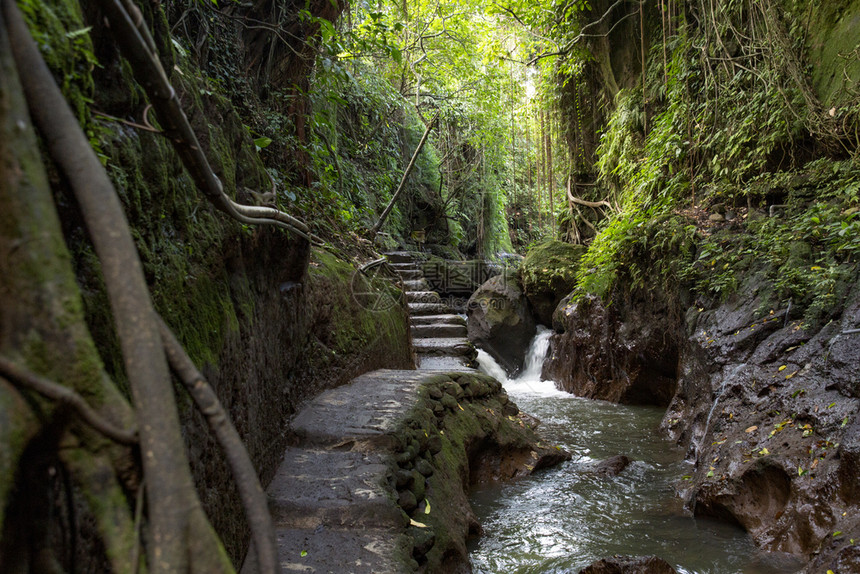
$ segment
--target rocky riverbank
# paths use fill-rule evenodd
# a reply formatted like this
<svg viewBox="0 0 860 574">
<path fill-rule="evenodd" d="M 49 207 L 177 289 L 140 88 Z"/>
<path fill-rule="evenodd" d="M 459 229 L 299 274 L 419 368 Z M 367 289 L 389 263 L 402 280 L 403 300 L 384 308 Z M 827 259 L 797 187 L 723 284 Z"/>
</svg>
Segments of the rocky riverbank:
<svg viewBox="0 0 860 574">
<path fill-rule="evenodd" d="M 661 428 L 686 448 L 694 469 L 677 487 L 693 513 L 734 522 L 745 528 L 764 549 L 801 556 L 810 562 L 805 572 L 860 572 L 860 455 L 860 386 L 860 334 L 860 291 L 856 283 L 844 309 L 835 311 L 831 321 L 812 329 L 787 308 L 765 308 L 763 299 L 766 289 L 751 279 L 726 301 L 709 307 L 693 305 L 682 314 L 672 312 L 678 301 L 658 292 L 615 292 L 611 306 L 594 297 L 560 305 L 553 320 L 556 331 L 544 373 L 577 395 L 629 403 L 648 403 L 668 406 Z"/>
</svg>

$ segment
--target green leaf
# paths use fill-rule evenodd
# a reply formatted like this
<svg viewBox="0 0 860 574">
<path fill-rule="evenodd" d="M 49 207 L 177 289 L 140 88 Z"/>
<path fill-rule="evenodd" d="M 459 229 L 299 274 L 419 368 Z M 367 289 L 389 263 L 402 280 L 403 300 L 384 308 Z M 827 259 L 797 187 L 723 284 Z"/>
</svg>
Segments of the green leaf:
<svg viewBox="0 0 860 574">
<path fill-rule="evenodd" d="M 308 556 L 307 555 L 307 551 L 303 550 L 302 550 L 300 554 L 301 556 L 302 557 Z"/>
<path fill-rule="evenodd" d="M 260 150 L 264 149 L 270 145 L 274 141 L 270 138 L 266 137 L 259 137 L 254 140 L 256 147 Z"/>
<path fill-rule="evenodd" d="M 92 25 L 75 31 L 70 31 L 65 34 L 66 38 L 71 39 L 77 38 L 77 37 L 85 35 L 92 29 Z"/>
</svg>

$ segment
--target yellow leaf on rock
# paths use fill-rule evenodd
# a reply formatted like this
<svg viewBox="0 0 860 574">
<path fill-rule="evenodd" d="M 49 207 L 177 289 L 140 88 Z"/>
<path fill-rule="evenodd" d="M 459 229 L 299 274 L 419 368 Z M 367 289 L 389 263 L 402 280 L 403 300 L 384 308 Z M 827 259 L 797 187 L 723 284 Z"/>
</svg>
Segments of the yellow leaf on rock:
<svg viewBox="0 0 860 574">
<path fill-rule="evenodd" d="M 746 433 L 751 433 L 758 429 L 758 426 L 752 425 L 754 426 L 751 426 L 746 429 L 745 430 Z"/>
<path fill-rule="evenodd" d="M 786 369 L 788 367 L 785 365 L 783 365 L 779 367 L 778 371 L 780 371 L 780 372 Z"/>
<path fill-rule="evenodd" d="M 411 519 L 410 520 L 410 525 L 415 526 L 421 528 L 425 528 L 428 527 L 424 524 L 416 521 L 417 520 Z"/>
</svg>

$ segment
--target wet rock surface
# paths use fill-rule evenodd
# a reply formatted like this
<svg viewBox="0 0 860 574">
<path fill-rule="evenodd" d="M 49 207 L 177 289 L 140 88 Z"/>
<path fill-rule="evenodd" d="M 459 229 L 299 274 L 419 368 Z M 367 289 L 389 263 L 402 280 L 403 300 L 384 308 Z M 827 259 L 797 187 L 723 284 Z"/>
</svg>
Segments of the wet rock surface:
<svg viewBox="0 0 860 574">
<path fill-rule="evenodd" d="M 632 462 L 630 458 L 625 455 L 616 455 L 596 463 L 590 470 L 596 475 L 604 477 L 613 477 L 618 475 L 626 469 L 630 464 Z"/>
<path fill-rule="evenodd" d="M 529 304 L 520 286 L 516 274 L 508 273 L 491 278 L 483 284 L 470 298 L 467 307 L 469 340 L 486 351 L 505 369 L 509 376 L 513 376 L 522 369 L 526 351 L 536 331 L 536 324 Z"/>
<path fill-rule="evenodd" d="M 621 402 L 669 404 L 661 428 L 688 449 L 688 458 L 696 464 L 689 480 L 679 482 L 679 492 L 694 514 L 737 523 L 746 529 L 764 550 L 798 556 L 808 564 L 804 572 L 857 572 L 860 554 L 860 466 L 860 391 L 860 334 L 860 289 L 855 285 L 845 308 L 831 310 L 832 321 L 812 328 L 787 308 L 767 308 L 759 294 L 766 288 L 750 279 L 735 297 L 712 306 L 698 305 L 677 313 L 663 296 L 616 297 L 608 308 L 597 299 L 584 299 L 574 304 L 561 303 L 555 314 L 556 329 L 545 374 L 560 381 L 565 389 L 579 395 Z"/>
<path fill-rule="evenodd" d="M 276 527 L 281 565 L 289 571 L 378 573 L 415 572 L 469 572 L 466 538 L 480 529 L 468 504 L 467 487 L 479 480 L 503 480 L 524 475 L 569 458 L 568 453 L 541 442 L 526 419 L 522 419 L 497 380 L 477 372 L 440 372 L 380 370 L 357 377 L 350 384 L 324 393 L 306 405 L 293 420 L 290 431 L 292 443 L 267 491 Z M 257 573 L 252 547 L 242 573 Z"/>
<path fill-rule="evenodd" d="M 664 560 L 653 556 L 645 557 L 615 556 L 613 557 L 599 560 L 579 572 L 579 574 L 677 574 L 676 570 Z"/>
<path fill-rule="evenodd" d="M 667 407 L 676 390 L 678 359 L 678 338 L 666 333 L 666 307 L 657 300 L 646 298 L 624 302 L 617 301 L 607 307 L 599 298 L 588 296 L 576 302 L 562 301 L 554 314 L 554 329 L 564 332 L 552 337 L 549 358 L 544 368 L 544 377 L 558 382 L 562 389 L 580 396 L 628 404 L 650 404 Z"/>
</svg>

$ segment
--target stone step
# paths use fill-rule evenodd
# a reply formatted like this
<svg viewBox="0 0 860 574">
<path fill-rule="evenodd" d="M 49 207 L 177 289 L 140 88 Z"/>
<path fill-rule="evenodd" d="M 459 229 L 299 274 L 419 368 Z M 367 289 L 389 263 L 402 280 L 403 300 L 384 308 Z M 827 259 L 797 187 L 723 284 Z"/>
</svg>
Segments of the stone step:
<svg viewBox="0 0 860 574">
<path fill-rule="evenodd" d="M 416 269 L 397 269 L 396 271 L 403 280 L 412 280 L 421 278 L 423 276 L 421 271 Z"/>
<path fill-rule="evenodd" d="M 477 352 L 475 348 L 467 338 L 461 337 L 452 337 L 450 338 L 421 338 L 413 339 L 413 345 L 416 351 L 420 355 L 466 357 L 471 360 L 477 357 Z"/>
<path fill-rule="evenodd" d="M 467 336 L 467 326 L 460 324 L 436 323 L 438 324 L 414 325 L 410 328 L 413 338 L 463 338 Z"/>
<path fill-rule="evenodd" d="M 413 291 L 430 291 L 431 289 L 429 283 L 423 278 L 407 280 L 403 281 L 404 290 L 408 292 Z"/>
<path fill-rule="evenodd" d="M 441 299 L 438 293 L 434 291 L 407 291 L 406 294 L 408 303 L 441 303 Z"/>
<path fill-rule="evenodd" d="M 451 314 L 451 309 L 446 303 L 423 303 L 415 302 L 415 303 L 408 303 L 410 314 L 413 317 L 428 315 Z"/>
<path fill-rule="evenodd" d="M 436 356 L 432 355 L 418 355 L 418 369 L 423 371 L 427 370 L 456 371 L 475 371 L 468 359 L 464 357 Z"/>
<path fill-rule="evenodd" d="M 386 486 L 390 470 L 381 454 L 288 447 L 281 464 L 267 490 L 267 495 L 274 524 L 279 527 L 297 529 L 315 529 L 322 525 L 334 527 L 359 528 L 384 528 L 401 521 L 401 514 L 398 508 L 390 504 Z"/>
<path fill-rule="evenodd" d="M 403 534 L 395 533 L 390 527 L 386 529 L 338 529 L 321 526 L 314 529 L 275 528 L 276 540 L 282 572 L 331 573 L 373 574 L 403 571 L 403 566 L 394 559 L 409 542 Z M 240 574 L 262 574 L 258 568 L 256 554 L 252 543 Z"/>
<path fill-rule="evenodd" d="M 408 251 L 397 251 L 393 252 L 384 253 L 383 255 L 387 258 L 390 263 L 415 263 L 415 258 L 413 253 Z"/>
<path fill-rule="evenodd" d="M 403 270 L 420 270 L 419 266 L 413 262 L 409 262 L 407 263 L 390 263 L 390 266 L 396 270 L 400 271 Z"/>
<path fill-rule="evenodd" d="M 411 322 L 414 325 L 446 324 L 467 326 L 466 319 L 459 315 L 458 314 L 447 314 L 428 315 L 418 316 L 411 316 Z"/>
</svg>

